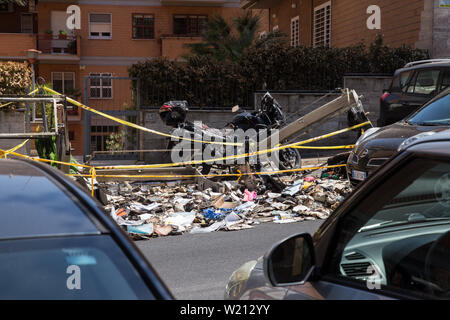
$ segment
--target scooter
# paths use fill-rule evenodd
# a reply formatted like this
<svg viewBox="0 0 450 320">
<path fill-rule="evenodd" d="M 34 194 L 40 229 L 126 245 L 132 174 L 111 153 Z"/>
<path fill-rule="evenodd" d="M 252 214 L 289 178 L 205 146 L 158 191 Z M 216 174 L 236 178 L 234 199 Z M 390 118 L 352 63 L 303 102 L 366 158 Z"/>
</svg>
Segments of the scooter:
<svg viewBox="0 0 450 320">
<path fill-rule="evenodd" d="M 206 136 L 214 136 L 229 137 L 229 132 L 235 130 L 240 129 L 244 131 L 251 129 L 256 133 L 254 137 L 249 137 L 249 139 L 256 140 L 259 133 L 263 130 L 267 130 L 267 132 L 271 132 L 282 127 L 286 124 L 286 118 L 279 103 L 267 92 L 262 99 L 259 108 L 252 112 L 243 111 L 237 106 L 232 109 L 232 112 L 241 112 L 233 117 L 232 121 L 227 124 L 221 129 L 210 128 L 203 124 L 200 128 L 194 123 L 185 120 L 188 110 L 188 106 L 187 101 L 173 101 L 165 102 L 160 109 L 160 116 L 164 123 L 177 129 L 186 130 L 191 133 L 195 139 L 201 139 Z M 287 148 L 278 151 L 278 158 L 279 168 L 283 170 L 295 169 L 301 167 L 301 156 L 298 149 L 292 148 Z M 212 166 L 205 162 L 202 166 L 202 174 L 208 174 Z M 178 143 L 174 141 L 170 141 L 167 149 L 172 150 Z M 249 143 L 249 141 L 237 141 L 243 143 Z M 203 143 L 202 150 L 207 146 Z M 194 143 L 192 143 L 192 150 L 194 150 Z M 261 166 L 258 162 L 257 166 Z M 284 142 L 280 141 L 281 145 Z"/>
</svg>

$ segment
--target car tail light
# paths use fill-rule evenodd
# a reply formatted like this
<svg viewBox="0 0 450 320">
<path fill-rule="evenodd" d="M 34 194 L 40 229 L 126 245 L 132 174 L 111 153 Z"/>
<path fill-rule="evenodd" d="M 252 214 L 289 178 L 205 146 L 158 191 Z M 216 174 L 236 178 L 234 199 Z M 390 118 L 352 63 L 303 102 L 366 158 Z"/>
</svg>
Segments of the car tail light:
<svg viewBox="0 0 450 320">
<path fill-rule="evenodd" d="M 380 98 L 380 103 L 381 103 L 391 94 L 388 92 L 384 92 L 382 96 Z"/>
</svg>

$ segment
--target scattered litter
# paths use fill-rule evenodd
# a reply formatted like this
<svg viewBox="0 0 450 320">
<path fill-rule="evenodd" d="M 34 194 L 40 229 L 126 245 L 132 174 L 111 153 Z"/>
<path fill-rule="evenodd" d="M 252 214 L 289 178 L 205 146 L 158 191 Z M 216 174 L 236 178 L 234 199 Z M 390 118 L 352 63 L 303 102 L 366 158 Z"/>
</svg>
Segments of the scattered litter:
<svg viewBox="0 0 450 320">
<path fill-rule="evenodd" d="M 127 227 L 127 231 L 130 233 L 137 234 L 141 236 L 143 235 L 150 236 L 152 235 L 153 231 L 153 224 L 151 223 L 147 224 L 145 224 L 137 226 L 132 226 L 128 225 Z"/>
<path fill-rule="evenodd" d="M 261 179 L 253 189 L 241 181 L 213 181 L 216 187 L 202 188 L 198 184 L 179 181 L 152 183 L 142 181 L 129 183 L 121 182 L 107 182 L 99 183 L 98 187 L 104 190 L 108 203 L 105 207 L 116 222 L 120 226 L 134 239 L 148 239 L 153 237 L 175 235 L 185 233 L 206 233 L 222 230 L 228 231 L 248 229 L 262 223 L 290 223 L 307 220 L 326 219 L 351 191 L 351 187 L 344 175 L 338 176 L 339 171 L 314 170 L 307 172 L 270 178 L 271 184 L 265 182 L 269 181 Z M 282 188 L 270 188 L 272 184 L 276 184 Z"/>
<path fill-rule="evenodd" d="M 257 197 L 257 193 L 254 191 L 250 192 L 247 188 L 246 190 L 245 188 L 243 201 L 247 202 L 250 201 L 254 201 Z"/>
</svg>

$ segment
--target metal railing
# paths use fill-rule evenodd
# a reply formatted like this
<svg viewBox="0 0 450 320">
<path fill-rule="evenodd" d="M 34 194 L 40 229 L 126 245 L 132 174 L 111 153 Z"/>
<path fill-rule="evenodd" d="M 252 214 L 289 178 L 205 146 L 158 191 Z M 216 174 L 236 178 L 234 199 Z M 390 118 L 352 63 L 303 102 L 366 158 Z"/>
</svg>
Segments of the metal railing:
<svg viewBox="0 0 450 320">
<path fill-rule="evenodd" d="M 38 34 L 37 37 L 37 42 L 38 50 L 45 54 L 70 54 L 77 55 L 77 37 L 73 36 L 67 36 L 57 35 L 57 36 L 50 34 Z"/>
</svg>

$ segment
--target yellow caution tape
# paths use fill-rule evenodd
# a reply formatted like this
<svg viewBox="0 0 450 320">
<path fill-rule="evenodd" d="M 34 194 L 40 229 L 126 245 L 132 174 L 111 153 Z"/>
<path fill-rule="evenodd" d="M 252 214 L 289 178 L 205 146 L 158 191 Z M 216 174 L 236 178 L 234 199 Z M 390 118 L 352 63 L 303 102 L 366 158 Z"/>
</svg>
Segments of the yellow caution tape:
<svg viewBox="0 0 450 320">
<path fill-rule="evenodd" d="M 13 103 L 15 103 L 11 101 L 11 102 L 6 103 L 2 105 L 0 105 L 0 108 L 7 106 Z M 31 95 L 37 92 L 38 92 L 39 89 L 36 89 L 27 94 L 30 95 Z"/>
<path fill-rule="evenodd" d="M 345 145 L 341 146 L 294 146 L 291 148 L 302 149 L 323 149 L 327 150 L 340 149 L 353 149 L 354 147 L 354 145 Z"/>
<path fill-rule="evenodd" d="M 313 138 L 298 142 L 286 145 L 254 152 L 230 156 L 203 160 L 196 160 L 184 162 L 171 163 L 161 164 L 141 165 L 137 165 L 109 166 L 96 166 L 96 170 L 107 169 L 136 169 L 155 168 L 159 168 L 181 166 L 191 165 L 234 159 L 249 157 L 281 150 L 288 148 L 292 148 L 296 146 L 313 142 L 327 138 L 338 134 L 352 130 L 369 124 L 369 122 L 365 122 L 348 128 L 343 129 L 327 134 Z"/>
<path fill-rule="evenodd" d="M 54 160 L 43 159 L 29 156 L 18 153 L 12 151 L 8 151 L 1 149 L 0 148 L 0 153 L 4 153 L 6 152 L 13 155 L 31 160 L 37 161 L 39 162 L 54 163 L 71 166 L 87 168 L 92 168 L 91 166 L 83 165 L 84 164 L 71 163 Z"/>
<path fill-rule="evenodd" d="M 20 144 L 10 149 L 5 151 L 0 149 L 0 154 L 3 154 L 0 157 L 0 159 L 4 157 L 5 159 L 7 158 L 7 154 L 11 153 L 19 149 L 29 141 L 29 139 L 27 139 Z"/>
<path fill-rule="evenodd" d="M 266 175 L 286 173 L 312 170 L 334 168 L 343 167 L 347 165 L 343 164 L 341 165 L 322 166 L 314 167 L 309 167 L 293 169 L 280 170 L 276 171 L 256 172 L 243 173 L 241 172 L 237 173 L 219 174 L 208 174 L 204 175 L 200 174 L 184 175 L 108 175 L 96 174 L 95 177 L 112 178 L 131 178 L 129 179 L 138 178 L 187 178 L 204 177 L 208 178 L 213 177 L 240 177 L 248 175 Z M 69 176 L 92 177 L 92 174 L 66 174 Z"/>
<path fill-rule="evenodd" d="M 192 139 L 184 137 L 168 134 L 154 130 L 132 123 L 128 121 L 117 118 L 102 112 L 89 107 L 77 101 L 70 98 L 71 97 L 66 97 L 69 102 L 81 108 L 94 113 L 102 116 L 111 120 L 130 127 L 140 130 L 159 135 L 172 138 L 194 142 L 209 144 L 229 145 L 234 146 L 243 146 L 243 144 L 241 143 L 217 142 L 215 141 L 207 141 Z M 44 87 L 45 90 L 53 94 L 61 94 L 49 88 Z"/>
</svg>

